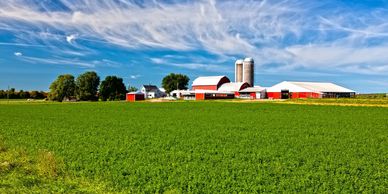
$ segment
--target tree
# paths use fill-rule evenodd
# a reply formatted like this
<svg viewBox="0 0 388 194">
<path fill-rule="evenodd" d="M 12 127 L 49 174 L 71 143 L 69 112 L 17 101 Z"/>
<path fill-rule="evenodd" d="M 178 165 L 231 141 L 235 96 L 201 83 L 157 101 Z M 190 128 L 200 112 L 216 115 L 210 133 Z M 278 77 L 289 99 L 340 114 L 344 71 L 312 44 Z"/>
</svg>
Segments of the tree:
<svg viewBox="0 0 388 194">
<path fill-rule="evenodd" d="M 85 72 L 77 77 L 76 82 L 76 95 L 78 100 L 96 100 L 97 93 L 99 84 L 100 83 L 100 79 L 96 72 Z"/>
<path fill-rule="evenodd" d="M 178 74 L 170 73 L 170 74 L 164 77 L 162 81 L 162 86 L 166 91 L 166 93 L 170 93 L 171 91 L 179 89 L 182 90 L 188 89 L 188 84 L 189 80 L 190 80 L 188 76 L 182 74 Z"/>
<path fill-rule="evenodd" d="M 36 91 L 31 91 L 30 94 L 30 98 L 37 99 L 41 99 L 45 98 L 45 93 L 41 91 L 42 92 Z"/>
<path fill-rule="evenodd" d="M 138 91 L 138 88 L 137 88 L 133 86 L 128 86 L 128 92 L 133 92 Z"/>
<path fill-rule="evenodd" d="M 73 76 L 69 74 L 59 75 L 58 77 L 55 81 L 51 83 L 50 88 L 49 99 L 51 100 L 55 100 L 61 102 L 65 99 L 71 99 L 69 98 L 74 97 L 75 93 L 76 85 L 75 86 L 74 76 Z"/>
<path fill-rule="evenodd" d="M 24 99 L 30 98 L 30 93 L 27 91 L 20 90 L 19 93 L 19 98 Z"/>
<path fill-rule="evenodd" d="M 121 78 L 114 76 L 107 76 L 104 81 L 102 81 L 100 86 L 99 89 L 99 93 L 101 100 L 105 101 L 108 100 L 116 100 L 125 99 L 126 89 L 124 84 L 122 78 Z"/>
</svg>

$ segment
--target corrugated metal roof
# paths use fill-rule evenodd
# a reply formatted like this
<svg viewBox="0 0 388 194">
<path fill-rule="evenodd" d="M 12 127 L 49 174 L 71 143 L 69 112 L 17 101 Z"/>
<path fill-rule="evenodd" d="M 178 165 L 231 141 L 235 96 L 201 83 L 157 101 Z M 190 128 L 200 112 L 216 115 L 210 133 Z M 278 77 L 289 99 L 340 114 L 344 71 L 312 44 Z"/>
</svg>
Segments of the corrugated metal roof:
<svg viewBox="0 0 388 194">
<path fill-rule="evenodd" d="M 228 83 L 222 84 L 218 90 L 219 91 L 236 92 L 240 91 L 241 87 L 245 84 L 247 83 L 245 82 L 232 82 Z"/>
<path fill-rule="evenodd" d="M 205 77 L 199 77 L 194 80 L 192 86 L 202 86 L 207 85 L 205 86 L 210 85 L 218 85 L 218 84 L 221 80 L 223 78 L 227 76 L 207 76 Z"/>
<path fill-rule="evenodd" d="M 284 81 L 271 87 L 267 89 L 267 92 L 279 92 L 282 90 L 289 90 L 289 92 L 314 92 L 318 93 L 329 92 L 356 92 L 354 91 L 332 83 L 324 82 L 294 82 Z"/>
<path fill-rule="evenodd" d="M 255 86 L 253 87 L 249 87 L 242 90 L 239 92 L 261 92 L 265 90 L 266 90 L 266 88 L 259 86 Z"/>
</svg>

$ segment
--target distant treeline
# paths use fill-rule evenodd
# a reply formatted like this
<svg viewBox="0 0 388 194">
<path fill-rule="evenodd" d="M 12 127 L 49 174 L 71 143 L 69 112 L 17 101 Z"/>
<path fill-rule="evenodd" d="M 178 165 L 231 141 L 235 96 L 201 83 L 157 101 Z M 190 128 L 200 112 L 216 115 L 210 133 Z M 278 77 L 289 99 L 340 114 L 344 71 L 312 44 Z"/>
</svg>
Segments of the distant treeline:
<svg viewBox="0 0 388 194">
<path fill-rule="evenodd" d="M 38 99 L 42 99 L 46 98 L 48 94 L 46 92 L 40 91 L 24 91 L 22 90 L 16 91 L 15 88 L 11 88 L 8 92 L 8 90 L 0 90 L 0 99 Z"/>
<path fill-rule="evenodd" d="M 388 96 L 388 94 L 382 93 L 377 93 L 373 94 L 358 94 L 357 93 L 356 98 L 367 99 L 372 99 L 387 98 Z"/>
</svg>

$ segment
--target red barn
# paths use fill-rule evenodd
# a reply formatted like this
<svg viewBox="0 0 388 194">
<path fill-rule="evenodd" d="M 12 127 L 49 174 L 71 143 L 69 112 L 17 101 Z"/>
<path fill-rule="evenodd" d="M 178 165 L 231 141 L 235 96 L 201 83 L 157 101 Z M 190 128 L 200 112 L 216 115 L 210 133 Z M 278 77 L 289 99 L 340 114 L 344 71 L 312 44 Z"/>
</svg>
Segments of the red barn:
<svg viewBox="0 0 388 194">
<path fill-rule="evenodd" d="M 232 92 L 215 91 L 211 90 L 196 90 L 195 93 L 195 99 L 197 100 L 201 100 L 218 99 L 233 99 L 234 97 L 234 93 Z"/>
<path fill-rule="evenodd" d="M 144 93 L 140 92 L 129 92 L 131 93 L 127 93 L 126 96 L 126 101 L 131 102 L 143 100 L 145 99 L 145 97 Z"/>
<path fill-rule="evenodd" d="M 192 90 L 218 90 L 224 83 L 228 83 L 231 81 L 225 76 L 209 76 L 205 77 L 199 77 L 194 80 L 192 86 Z"/>
</svg>

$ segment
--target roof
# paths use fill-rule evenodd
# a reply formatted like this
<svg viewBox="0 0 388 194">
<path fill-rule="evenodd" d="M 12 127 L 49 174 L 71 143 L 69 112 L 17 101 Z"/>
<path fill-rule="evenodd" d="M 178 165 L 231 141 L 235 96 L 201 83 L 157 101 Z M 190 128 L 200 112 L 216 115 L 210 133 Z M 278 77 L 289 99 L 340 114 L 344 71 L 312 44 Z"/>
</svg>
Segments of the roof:
<svg viewBox="0 0 388 194">
<path fill-rule="evenodd" d="M 245 92 L 261 92 L 265 90 L 266 90 L 266 88 L 259 86 L 255 86 L 253 87 L 249 87 L 244 89 L 239 92 L 243 92 L 241 93 Z"/>
<path fill-rule="evenodd" d="M 295 82 L 285 81 L 271 87 L 267 89 L 267 92 L 279 92 L 284 89 L 290 90 L 288 91 L 291 92 L 315 92 L 319 93 L 330 92 L 339 92 L 337 93 L 345 92 L 343 93 L 350 92 L 356 92 L 354 91 L 346 88 L 335 84 L 334 83 L 324 82 Z"/>
<path fill-rule="evenodd" d="M 225 91 L 209 90 L 196 90 L 192 92 L 197 93 L 213 94 L 235 94 L 232 92 Z"/>
<path fill-rule="evenodd" d="M 126 94 L 139 94 L 143 95 L 145 94 L 139 91 L 135 91 L 137 92 L 130 92 Z"/>
<path fill-rule="evenodd" d="M 244 85 L 244 84 L 248 84 L 245 82 L 229 82 L 231 83 L 226 83 L 222 84 L 220 88 L 217 90 L 219 91 L 236 92 L 240 91 Z"/>
<path fill-rule="evenodd" d="M 156 91 L 160 89 L 156 86 L 154 85 L 143 85 L 143 87 L 144 87 L 146 92 L 152 91 Z"/>
<path fill-rule="evenodd" d="M 192 86 L 196 86 L 213 85 L 218 85 L 221 80 L 225 77 L 228 79 L 226 76 L 207 76 L 205 77 L 199 77 L 194 80 Z"/>
<path fill-rule="evenodd" d="M 236 60 L 235 64 L 243 64 L 243 59 L 239 59 L 237 60 Z"/>
<path fill-rule="evenodd" d="M 252 62 L 253 63 L 254 62 L 253 58 L 249 57 L 247 58 L 246 59 L 245 57 L 244 62 Z"/>
</svg>

